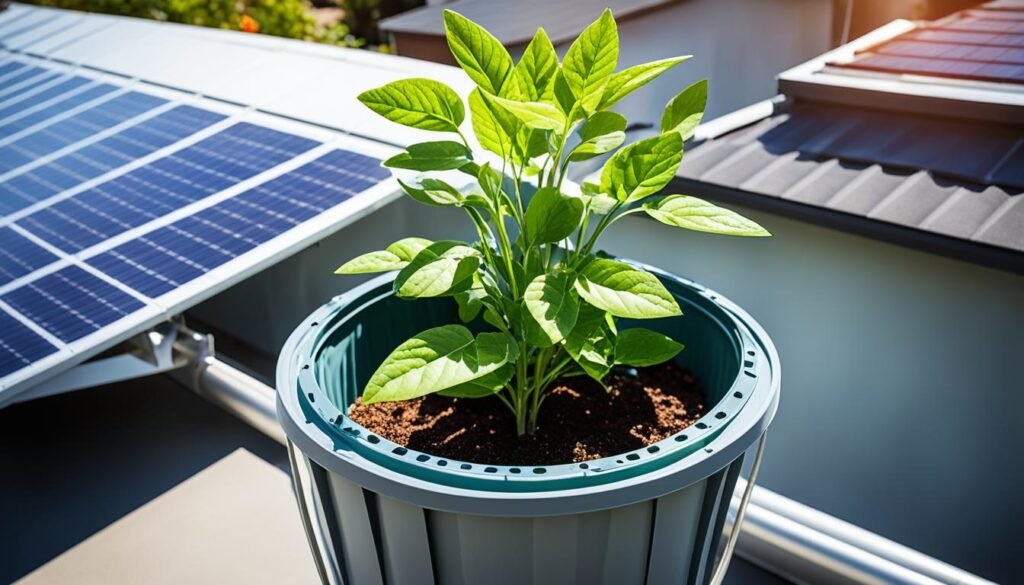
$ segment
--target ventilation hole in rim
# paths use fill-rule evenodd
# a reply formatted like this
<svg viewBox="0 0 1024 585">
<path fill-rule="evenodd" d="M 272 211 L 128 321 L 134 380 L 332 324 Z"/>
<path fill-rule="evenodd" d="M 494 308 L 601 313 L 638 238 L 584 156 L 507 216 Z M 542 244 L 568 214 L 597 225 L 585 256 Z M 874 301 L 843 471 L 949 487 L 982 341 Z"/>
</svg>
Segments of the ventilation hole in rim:
<svg viewBox="0 0 1024 585">
<path fill-rule="evenodd" d="M 726 418 L 727 414 L 724 412 L 719 412 L 714 416 L 718 419 L 722 419 Z"/>
<path fill-rule="evenodd" d="M 487 473 L 495 473 L 498 471 L 497 468 L 493 467 L 488 467 L 483 470 Z"/>
<path fill-rule="evenodd" d="M 706 423 L 702 422 L 698 422 L 695 426 L 699 429 L 704 429 L 711 428 Z"/>
<path fill-rule="evenodd" d="M 744 363 L 744 367 L 748 367 L 747 368 L 753 367 L 754 363 L 752 360 L 745 360 Z"/>
<path fill-rule="evenodd" d="M 738 399 L 742 399 L 743 397 L 743 393 L 738 391 L 734 393 L 733 396 Z"/>
<path fill-rule="evenodd" d="M 626 460 L 635 461 L 641 458 L 639 455 L 635 453 L 631 453 L 626 456 Z"/>
<path fill-rule="evenodd" d="M 418 456 L 417 455 L 416 460 L 420 462 L 425 462 L 429 460 L 430 458 L 428 455 L 422 454 Z"/>
<path fill-rule="evenodd" d="M 447 466 L 448 462 L 445 460 L 438 460 L 437 463 L 437 465 L 443 467 Z"/>
<path fill-rule="evenodd" d="M 756 374 L 748 370 L 744 370 L 744 374 L 752 378 L 756 378 Z"/>
<path fill-rule="evenodd" d="M 687 435 L 680 435 L 674 438 L 678 442 L 683 442 L 687 440 L 688 439 Z"/>
<path fill-rule="evenodd" d="M 304 364 L 302 367 L 303 370 L 308 370 L 310 369 L 310 365 L 308 364 Z"/>
<path fill-rule="evenodd" d="M 380 443 L 381 439 L 378 437 L 374 435 L 368 435 L 367 439 L 370 443 L 375 444 L 376 444 Z"/>
<path fill-rule="evenodd" d="M 705 452 L 711 454 L 709 453 L 713 453 L 713 448 L 712 448 L 708 447 L 710 448 L 705 448 Z"/>
<path fill-rule="evenodd" d="M 311 323 L 311 326 L 314 327 L 318 326 L 320 324 L 316 321 L 315 321 Z"/>
<path fill-rule="evenodd" d="M 460 469 L 465 470 L 471 470 L 472 468 L 472 466 L 470 464 L 464 463 L 460 465 Z"/>
<path fill-rule="evenodd" d="M 307 395 L 310 402 L 315 402 L 315 395 L 311 392 L 307 394 Z"/>
<path fill-rule="evenodd" d="M 509 469 L 509 472 L 514 474 L 518 474 L 522 471 L 518 468 L 516 468 L 514 467 Z"/>
<path fill-rule="evenodd" d="M 407 455 L 408 451 L 406 448 L 402 447 L 397 447 L 392 450 L 392 453 L 401 456 Z"/>
<path fill-rule="evenodd" d="M 749 350 L 745 353 L 747 353 L 747 355 L 752 356 L 756 355 L 754 350 Z"/>
<path fill-rule="evenodd" d="M 651 446 L 646 449 L 650 453 L 656 453 L 660 451 L 660 448 L 657 446 Z"/>
<path fill-rule="evenodd" d="M 532 470 L 534 474 L 538 474 L 538 475 L 546 473 L 546 468 L 540 467 L 536 468 Z"/>
<path fill-rule="evenodd" d="M 616 460 L 617 465 L 618 464 L 622 464 L 624 463 L 623 460 L 619 459 L 620 460 Z"/>
<path fill-rule="evenodd" d="M 354 436 L 358 436 L 360 434 L 358 429 L 357 429 L 353 427 L 347 427 L 343 429 L 343 433 L 344 432 L 348 433 Z"/>
<path fill-rule="evenodd" d="M 580 468 L 585 470 L 588 469 L 589 469 L 589 465 L 585 463 L 583 463 L 579 465 Z"/>
</svg>

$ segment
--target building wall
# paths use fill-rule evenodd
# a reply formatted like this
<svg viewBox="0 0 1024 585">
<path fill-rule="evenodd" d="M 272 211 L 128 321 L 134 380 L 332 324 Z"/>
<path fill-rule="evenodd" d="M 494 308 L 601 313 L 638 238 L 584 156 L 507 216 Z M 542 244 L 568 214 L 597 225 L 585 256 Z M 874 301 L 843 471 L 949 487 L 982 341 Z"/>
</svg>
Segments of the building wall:
<svg viewBox="0 0 1024 585">
<path fill-rule="evenodd" d="M 1019 553 L 1019 522 L 1024 516 L 1024 423 L 1024 380 L 1017 361 L 1024 353 L 1024 276 L 989 269 L 771 215 L 741 210 L 773 232 L 774 238 L 754 240 L 683 232 L 638 216 L 626 218 L 606 232 L 603 248 L 695 279 L 741 304 L 764 326 L 775 342 L 782 358 L 782 396 L 780 410 L 769 437 L 759 483 L 775 491 L 998 582 L 1016 582 L 1024 572 L 1024 560 Z"/>
</svg>

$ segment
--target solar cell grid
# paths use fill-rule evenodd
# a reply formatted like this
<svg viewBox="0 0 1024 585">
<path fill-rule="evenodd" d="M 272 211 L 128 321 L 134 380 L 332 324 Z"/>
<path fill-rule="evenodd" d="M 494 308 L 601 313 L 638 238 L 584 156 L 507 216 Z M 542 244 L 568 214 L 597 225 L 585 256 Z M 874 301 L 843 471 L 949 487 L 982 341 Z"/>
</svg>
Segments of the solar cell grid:
<svg viewBox="0 0 1024 585">
<path fill-rule="evenodd" d="M 81 148 L 39 167 L 13 177 L 0 183 L 0 216 L 9 214 L 59 193 L 174 143 L 224 119 L 227 116 L 190 106 L 182 105 L 143 121 L 118 133 Z"/>
<path fill-rule="evenodd" d="M 58 257 L 8 227 L 0 228 L 0 287 L 13 281 L 57 260 Z"/>
<path fill-rule="evenodd" d="M 147 296 L 154 298 L 167 293 L 183 285 L 386 179 L 389 175 L 377 159 L 344 150 L 335 150 L 307 164 L 201 211 L 92 258 L 89 264 Z"/>
<path fill-rule="evenodd" d="M 16 101 L 5 107 L 0 108 L 0 121 L 24 110 L 44 103 L 91 81 L 86 78 L 78 76 L 73 76 L 60 82 L 55 85 Z"/>
<path fill-rule="evenodd" d="M 0 378 L 29 365 L 57 351 L 57 348 L 16 319 L 0 310 Z"/>
<path fill-rule="evenodd" d="M 79 267 L 72 265 L 42 277 L 3 295 L 0 299 L 65 343 L 70 343 L 119 320 L 144 307 L 144 303 Z"/>
<path fill-rule="evenodd" d="M 213 194 L 276 166 L 317 145 L 315 141 L 245 123 L 239 123 L 221 132 L 158 160 L 21 218 L 17 223 L 53 245 L 71 253 L 77 252 Z"/>
<path fill-rule="evenodd" d="M 110 84 L 98 84 L 88 86 L 81 90 L 40 109 L 35 109 L 30 112 L 25 112 L 9 118 L 6 122 L 0 122 L 0 140 L 40 123 L 47 122 L 56 116 L 111 93 L 118 88 Z"/>
<path fill-rule="evenodd" d="M 49 125 L 0 147 L 0 173 L 9 171 L 114 126 L 165 103 L 165 99 L 137 92 L 127 92 L 72 116 Z"/>
<path fill-rule="evenodd" d="M 4 77 L 5 77 L 17 70 L 27 66 L 23 63 L 18 61 L 10 61 L 5 63 L 0 64 L 0 81 L 4 81 Z"/>
<path fill-rule="evenodd" d="M 41 87 L 63 76 L 62 74 L 54 72 L 50 72 L 34 77 L 30 80 L 6 92 L 0 91 L 0 107 L 13 103 Z"/>
<path fill-rule="evenodd" d="M 29 82 L 38 76 L 47 72 L 47 70 L 37 67 L 27 67 L 17 71 L 16 73 L 3 80 L 3 86 L 0 90 L 0 100 L 6 100 L 10 97 L 16 95 L 24 89 Z"/>
</svg>

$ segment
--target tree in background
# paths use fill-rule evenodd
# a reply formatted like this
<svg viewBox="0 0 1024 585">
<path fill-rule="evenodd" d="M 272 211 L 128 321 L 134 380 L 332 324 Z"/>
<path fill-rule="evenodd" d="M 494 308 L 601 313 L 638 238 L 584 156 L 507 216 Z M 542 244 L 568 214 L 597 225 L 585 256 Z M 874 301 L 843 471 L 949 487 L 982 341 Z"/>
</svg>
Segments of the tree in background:
<svg viewBox="0 0 1024 585">
<path fill-rule="evenodd" d="M 378 26 L 380 20 L 425 5 L 424 0 L 338 0 L 339 5 L 343 8 L 345 15 L 343 21 L 354 36 L 365 40 L 369 45 L 378 46 L 386 45 L 386 39 L 382 39 Z"/>
</svg>

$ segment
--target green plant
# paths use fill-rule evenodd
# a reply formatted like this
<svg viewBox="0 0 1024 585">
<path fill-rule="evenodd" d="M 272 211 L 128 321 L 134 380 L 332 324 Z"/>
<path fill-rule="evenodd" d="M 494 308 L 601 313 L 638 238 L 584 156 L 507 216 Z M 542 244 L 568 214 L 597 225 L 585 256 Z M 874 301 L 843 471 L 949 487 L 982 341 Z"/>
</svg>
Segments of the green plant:
<svg viewBox="0 0 1024 585">
<path fill-rule="evenodd" d="M 617 27 L 608 10 L 573 42 L 561 64 L 543 28 L 538 30 L 519 63 L 514 63 L 505 48 L 490 33 L 453 11 L 444 12 L 448 43 L 457 61 L 477 86 L 468 98 L 472 129 L 480 146 L 491 154 L 475 153 L 462 131 L 466 107 L 454 90 L 428 78 L 400 80 L 361 94 L 358 99 L 377 114 L 405 126 L 454 135 L 457 139 L 416 144 L 383 163 L 388 167 L 422 172 L 455 171 L 475 178 L 471 188 L 462 191 L 435 173 L 401 185 L 409 196 L 426 205 L 463 207 L 481 238 L 475 243 L 408 238 L 345 263 L 337 272 L 347 274 L 399 270 L 393 289 L 402 298 L 454 296 L 461 320 L 468 323 L 479 316 L 497 330 L 475 335 L 464 325 L 453 324 L 429 329 L 400 344 L 372 376 L 363 394 L 363 402 L 405 400 L 435 392 L 454 397 L 496 396 L 515 414 L 518 435 L 531 434 L 550 384 L 560 376 L 586 375 L 601 382 L 616 365 L 649 366 L 672 358 L 684 347 L 666 336 L 644 328 L 616 329 L 616 318 L 649 319 L 681 315 L 677 302 L 653 274 L 593 251 L 598 238 L 610 225 L 629 214 L 644 213 L 665 224 L 697 231 L 744 236 L 769 236 L 763 228 L 731 211 L 686 195 L 656 196 L 674 176 L 681 161 L 684 143 L 702 118 L 706 100 L 706 82 L 698 82 L 678 94 L 664 110 L 660 135 L 622 147 L 627 120 L 609 109 L 621 99 L 689 57 L 670 58 L 615 71 L 618 54 Z M 584 183 L 577 194 L 565 180 L 570 164 L 613 152 L 601 172 L 600 183 Z"/>
</svg>

